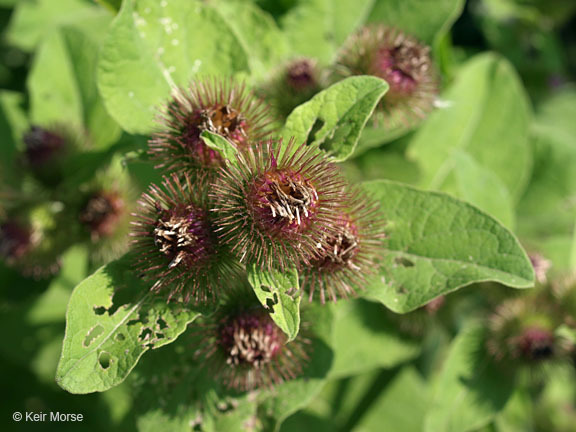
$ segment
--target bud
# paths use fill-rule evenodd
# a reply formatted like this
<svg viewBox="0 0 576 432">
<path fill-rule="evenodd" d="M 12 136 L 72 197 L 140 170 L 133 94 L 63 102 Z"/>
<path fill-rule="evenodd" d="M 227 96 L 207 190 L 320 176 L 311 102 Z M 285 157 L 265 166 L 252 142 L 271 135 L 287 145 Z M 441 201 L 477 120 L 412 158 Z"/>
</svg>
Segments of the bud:
<svg viewBox="0 0 576 432">
<path fill-rule="evenodd" d="M 25 255 L 32 248 L 32 233 L 30 227 L 21 225 L 18 222 L 10 220 L 0 224 L 0 257 L 9 264 L 16 262 Z"/>
<path fill-rule="evenodd" d="M 108 166 L 101 170 L 86 184 L 80 187 L 80 196 L 76 198 L 73 206 L 74 218 L 80 223 L 83 239 L 88 241 L 92 261 L 98 264 L 103 264 L 111 260 L 118 258 L 126 252 L 129 246 L 130 216 L 134 209 L 134 204 L 136 200 L 135 188 L 119 159 L 116 159 Z"/>
<path fill-rule="evenodd" d="M 308 58 L 297 58 L 286 64 L 282 65 L 279 69 L 272 73 L 272 78 L 260 89 L 263 99 L 269 102 L 272 107 L 277 111 L 279 116 L 285 118 L 299 105 L 306 102 L 322 89 L 323 85 L 320 70 L 316 61 Z"/>
<path fill-rule="evenodd" d="M 189 88 L 176 91 L 159 120 L 159 129 L 150 139 L 148 153 L 153 160 L 157 162 L 156 167 L 168 171 L 183 170 L 214 169 L 223 165 L 223 159 L 217 151 L 206 146 L 200 135 L 204 131 L 210 131 L 221 135 L 241 149 L 247 146 L 248 141 L 262 139 L 271 133 L 268 109 L 265 104 L 254 96 L 244 85 L 236 85 L 231 80 L 215 80 L 194 81 Z"/>
<path fill-rule="evenodd" d="M 78 139 L 69 131 L 66 128 L 58 126 L 47 128 L 39 126 L 32 126 L 23 136 L 24 147 L 23 157 L 26 165 L 40 182 L 48 186 L 56 186 L 62 181 L 65 175 L 67 164 L 79 146 Z"/>
<path fill-rule="evenodd" d="M 25 146 L 24 154 L 27 162 L 32 167 L 41 167 L 51 162 L 63 154 L 66 150 L 66 138 L 60 133 L 37 126 L 32 126 L 25 134 L 23 139 Z"/>
<path fill-rule="evenodd" d="M 119 220 L 125 208 L 125 203 L 121 196 L 115 191 L 102 191 L 93 192 L 88 198 L 80 210 L 79 219 L 82 224 L 89 230 L 92 239 L 96 241 L 97 239 L 111 235 L 114 231 Z"/>
<path fill-rule="evenodd" d="M 196 336 L 198 349 L 195 354 L 218 381 L 228 388 L 243 391 L 249 391 L 259 388 L 269 388 L 295 378 L 302 373 L 304 367 L 309 360 L 310 340 L 304 335 L 306 324 L 296 339 L 287 344 L 285 335 L 262 306 L 249 301 L 248 298 L 255 299 L 248 287 L 241 297 L 237 292 L 230 298 L 213 316 L 205 318 Z"/>
<path fill-rule="evenodd" d="M 526 297 L 510 299 L 501 304 L 490 318 L 487 345 L 488 350 L 495 360 L 503 364 L 532 367 L 557 362 L 566 358 L 568 354 L 574 348 L 570 342 L 556 334 L 557 329 L 562 325 L 563 315 L 556 310 L 554 305 L 549 303 L 547 298 L 535 295 Z"/>
<path fill-rule="evenodd" d="M 32 207 L 25 207 L 19 208 L 8 214 L 5 220 L 0 223 L 0 257 L 7 265 L 20 271 L 23 275 L 39 279 L 54 275 L 60 268 L 59 258 L 71 243 L 70 237 L 61 229 L 68 224 L 61 211 L 62 204 L 58 203 L 43 203 Z"/>
<path fill-rule="evenodd" d="M 354 188 L 350 191 L 342 191 L 343 195 L 348 194 L 350 198 L 345 209 L 339 213 L 332 230 L 325 232 L 321 241 L 317 244 L 315 257 L 310 261 L 309 265 L 303 265 L 301 272 L 303 281 L 302 288 L 309 293 L 310 302 L 315 295 L 319 295 L 321 302 L 325 302 L 327 297 L 335 303 L 338 297 L 346 298 L 355 294 L 365 286 L 368 279 L 378 268 L 377 262 L 383 251 L 384 228 L 385 223 L 378 203 L 369 199 L 359 188 Z"/>
<path fill-rule="evenodd" d="M 295 146 L 293 139 L 285 147 L 280 140 L 261 143 L 238 155 L 238 163 L 220 171 L 220 177 L 212 188 L 211 197 L 214 201 L 213 210 L 220 238 L 242 262 L 255 263 L 263 268 L 277 268 L 284 269 L 296 266 L 300 263 L 309 263 L 315 256 L 317 247 L 327 236 L 336 235 L 339 211 L 344 199 L 342 192 L 344 183 L 334 164 L 328 161 L 324 153 L 305 144 Z"/>
<path fill-rule="evenodd" d="M 214 301 L 227 279 L 237 271 L 237 265 L 229 259 L 223 247 L 219 245 L 203 197 L 187 175 L 182 180 L 174 173 L 170 178 L 165 177 L 161 188 L 153 184 L 138 202 L 139 210 L 134 215 L 133 243 L 139 257 L 136 266 L 144 278 L 154 282 L 151 290 L 157 292 L 169 291 L 168 299 L 181 297 L 184 302 L 189 302 L 193 297 L 196 303 Z"/>
<path fill-rule="evenodd" d="M 389 85 L 389 90 L 380 103 L 374 119 L 376 124 L 381 123 L 386 127 L 391 128 L 402 126 L 411 126 L 425 117 L 433 108 L 438 92 L 438 76 L 430 56 L 430 48 L 424 45 L 414 38 L 397 29 L 380 25 L 372 25 L 362 29 L 346 43 L 337 61 L 339 67 L 345 74 L 356 75 L 370 75 L 379 77 L 387 81 Z"/>
</svg>

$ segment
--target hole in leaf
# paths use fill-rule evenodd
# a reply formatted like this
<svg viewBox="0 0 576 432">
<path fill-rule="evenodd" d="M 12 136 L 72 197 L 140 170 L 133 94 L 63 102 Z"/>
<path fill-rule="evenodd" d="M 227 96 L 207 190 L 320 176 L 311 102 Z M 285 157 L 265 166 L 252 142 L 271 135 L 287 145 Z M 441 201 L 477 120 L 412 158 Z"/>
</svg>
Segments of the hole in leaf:
<svg viewBox="0 0 576 432">
<path fill-rule="evenodd" d="M 120 342 L 124 341 L 126 339 L 124 334 L 122 333 L 118 333 L 117 335 L 116 333 L 115 339 Z"/>
<path fill-rule="evenodd" d="M 342 122 L 338 127 L 333 130 L 330 136 L 326 137 L 319 147 L 326 151 L 330 152 L 334 150 L 339 144 L 344 143 L 349 141 L 349 137 L 353 132 L 353 125 L 348 122 Z"/>
<path fill-rule="evenodd" d="M 265 292 L 270 293 L 272 292 L 271 287 L 262 284 L 261 286 L 260 284 L 260 289 Z"/>
<path fill-rule="evenodd" d="M 139 335 L 139 339 L 142 341 L 145 341 L 149 339 L 153 333 L 152 329 L 148 328 L 143 328 Z"/>
<path fill-rule="evenodd" d="M 400 285 L 396 290 L 397 293 L 400 294 L 407 294 L 407 291 L 403 285 Z"/>
<path fill-rule="evenodd" d="M 161 339 L 165 338 L 164 334 L 162 333 L 155 333 L 156 340 L 157 339 Z"/>
<path fill-rule="evenodd" d="M 402 257 L 398 257 L 394 260 L 396 264 L 397 264 L 404 267 L 412 267 L 415 265 L 414 262 L 406 258 Z"/>
<path fill-rule="evenodd" d="M 93 309 L 95 314 L 98 315 L 102 315 L 107 311 L 106 307 L 102 306 L 98 307 L 94 307 Z"/>
<path fill-rule="evenodd" d="M 158 328 L 161 330 L 163 330 L 169 327 L 166 321 L 161 317 L 160 316 L 157 320 Z"/>
<path fill-rule="evenodd" d="M 217 408 L 219 412 L 225 413 L 229 412 L 233 410 L 238 406 L 238 402 L 236 400 L 232 399 L 231 400 L 227 400 L 221 401 L 217 403 Z"/>
<path fill-rule="evenodd" d="M 111 355 L 107 352 L 104 351 L 99 354 L 98 361 L 101 367 L 105 370 L 109 368 L 112 361 L 112 359 Z"/>
<path fill-rule="evenodd" d="M 307 143 L 309 145 L 316 141 L 316 134 L 323 128 L 325 124 L 324 120 L 317 118 L 311 128 L 308 136 Z"/>
<path fill-rule="evenodd" d="M 86 336 L 83 342 L 83 346 L 85 347 L 89 347 L 104 331 L 104 327 L 102 325 L 98 324 L 89 331 Z"/>
<path fill-rule="evenodd" d="M 267 297 L 266 302 L 266 308 L 273 310 L 275 305 L 277 305 L 279 301 L 277 293 L 273 293 L 273 296 L 271 297 Z"/>
</svg>

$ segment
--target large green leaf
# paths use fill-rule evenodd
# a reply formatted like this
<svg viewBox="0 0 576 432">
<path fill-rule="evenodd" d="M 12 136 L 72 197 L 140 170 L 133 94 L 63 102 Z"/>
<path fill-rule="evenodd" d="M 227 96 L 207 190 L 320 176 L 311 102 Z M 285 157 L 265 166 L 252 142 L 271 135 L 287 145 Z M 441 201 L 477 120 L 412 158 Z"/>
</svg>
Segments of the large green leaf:
<svg viewBox="0 0 576 432">
<path fill-rule="evenodd" d="M 485 346 L 485 330 L 478 325 L 465 330 L 455 339 L 434 388 L 432 403 L 426 417 L 425 432 L 465 432 L 475 430 L 489 423 L 506 404 L 514 389 L 514 378 L 510 373 L 497 366 L 488 356 Z"/>
<path fill-rule="evenodd" d="M 298 334 L 300 323 L 300 310 L 301 294 L 299 290 L 298 275 L 297 271 L 293 270 L 284 273 L 277 271 L 263 271 L 253 266 L 249 266 L 248 271 L 248 279 L 253 288 L 256 295 L 261 304 L 270 311 L 270 316 L 274 321 L 288 336 L 288 341 L 292 341 Z"/>
<path fill-rule="evenodd" d="M 539 111 L 533 128 L 535 155 L 534 170 L 530 184 L 519 205 L 519 222 L 518 226 L 521 237 L 532 242 L 539 248 L 547 241 L 563 238 L 565 243 L 569 243 L 573 233 L 576 197 L 576 131 L 574 119 L 576 115 L 576 88 L 566 88 L 545 102 Z"/>
<path fill-rule="evenodd" d="M 304 408 L 321 390 L 325 383 L 333 361 L 332 344 L 333 334 L 333 313 L 329 306 L 317 304 L 310 304 L 302 310 L 302 322 L 306 324 L 310 346 L 310 357 L 305 366 L 301 375 L 295 379 L 288 381 L 269 392 L 264 392 L 259 395 L 260 412 L 267 417 L 271 418 L 277 430 L 285 419 L 300 409 Z"/>
<path fill-rule="evenodd" d="M 88 17 L 104 13 L 101 9 L 83 0 L 34 0 L 36 1 L 19 0 L 7 31 L 6 35 L 10 44 L 27 51 L 32 51 L 36 46 L 55 29 L 62 25 L 73 23 Z"/>
<path fill-rule="evenodd" d="M 122 2 L 122 0 L 94 0 L 97 2 L 108 8 L 110 10 L 115 13 L 118 12 L 121 6 Z"/>
<path fill-rule="evenodd" d="M 138 1 L 126 0 L 108 32 L 102 51 L 99 66 L 99 86 L 109 111 L 125 130 L 132 133 L 149 133 L 154 127 L 153 120 L 159 106 L 167 100 L 172 89 L 178 86 L 186 86 L 193 75 L 232 75 L 239 72 L 247 72 L 249 68 L 248 54 L 232 28 L 216 10 L 197 0 L 144 0 Z"/>
<path fill-rule="evenodd" d="M 473 206 L 441 193 L 421 191 L 403 184 L 382 180 L 365 183 L 365 189 L 381 203 L 381 210 L 387 222 L 387 249 L 383 255 L 379 274 L 369 285 L 367 296 L 382 302 L 396 312 L 407 312 L 425 304 L 434 298 L 475 282 L 494 281 L 516 288 L 526 288 L 532 286 L 534 277 L 532 265 L 515 237 L 497 221 Z"/>
<path fill-rule="evenodd" d="M 353 375 L 381 367 L 390 368 L 417 356 L 420 351 L 419 346 L 415 341 L 411 340 L 400 334 L 393 324 L 386 316 L 387 310 L 381 305 L 360 300 L 343 302 L 338 305 L 334 328 L 334 349 L 335 353 L 334 364 L 330 373 L 330 377 L 339 377 Z"/>
<path fill-rule="evenodd" d="M 376 0 L 301 0 L 282 18 L 281 26 L 286 33 L 295 55 L 319 58 L 322 61 L 328 63 L 333 59 L 338 49 L 350 33 L 363 24 Z"/>
<path fill-rule="evenodd" d="M 424 418 L 428 408 L 429 392 L 425 381 L 413 367 L 406 367 L 400 371 L 394 379 L 372 403 L 368 411 L 360 420 L 354 430 L 358 432 L 368 432 L 376 430 L 402 432 L 422 432 L 424 423 Z"/>
<path fill-rule="evenodd" d="M 379 101 L 388 89 L 387 83 L 380 78 L 367 76 L 355 76 L 343 80 L 316 95 L 312 99 L 296 108 L 287 119 L 283 134 L 287 138 L 294 137 L 298 143 L 306 141 L 310 144 L 317 144 L 333 155 L 337 161 L 342 161 L 348 158 L 354 151 L 363 129 Z"/>
<path fill-rule="evenodd" d="M 507 61 L 492 54 L 483 54 L 472 59 L 462 68 L 456 80 L 443 96 L 448 106 L 433 113 L 415 135 L 409 150 L 409 155 L 420 164 L 422 173 L 421 185 L 428 188 L 446 191 L 473 203 L 506 223 L 510 224 L 511 210 L 526 186 L 531 166 L 531 152 L 528 140 L 528 128 L 531 116 L 528 100 L 521 83 L 513 69 Z"/>
<path fill-rule="evenodd" d="M 425 0 L 389 0 L 385 1 L 376 1 L 367 22 L 382 23 L 396 27 L 430 44 L 439 33 L 447 30 L 460 14 L 464 4 L 464 0 L 437 0 L 433 1 Z"/>
<path fill-rule="evenodd" d="M 102 148 L 114 143 L 119 137 L 121 130 L 106 111 L 96 85 L 96 71 L 99 43 L 102 34 L 101 29 L 107 27 L 111 18 L 105 15 L 92 17 L 54 32 L 41 44 L 29 77 L 28 84 L 31 100 L 31 116 L 33 122 L 44 125 L 59 124 L 68 126 L 78 131 L 87 130 L 93 147 Z M 99 28 L 99 33 L 94 32 Z M 45 79 L 50 76 L 50 80 Z"/>
<path fill-rule="evenodd" d="M 3 307 L 3 312 L 0 317 L 0 326 L 12 329 L 4 335 L 4 341 L 0 346 L 0 351 L 4 357 L 14 362 L 27 366 L 44 382 L 52 384 L 55 372 L 64 331 L 64 325 L 67 302 L 74 286 L 86 276 L 87 264 L 87 251 L 80 247 L 72 247 L 62 258 L 62 269 L 58 275 L 52 279 L 44 291 L 39 292 L 14 307 Z M 26 286 L 21 283 L 17 287 L 34 292 L 34 285 Z M 2 282 L 14 286 L 4 275 L 0 275 Z"/>
<path fill-rule="evenodd" d="M 122 382 L 147 350 L 165 345 L 176 339 L 199 314 L 193 307 L 179 303 L 171 303 L 149 291 L 149 287 L 137 277 L 131 265 L 134 257 L 128 255 L 101 268 L 77 286 L 70 299 L 67 313 L 66 332 L 56 378 L 59 386 L 72 393 L 87 393 L 106 390 Z"/>
<path fill-rule="evenodd" d="M 2 138 L 2 145 L 0 145 L 0 165 L 1 169 L 0 176 L 0 182 L 7 184 L 14 183 L 19 174 L 16 168 L 18 166 L 17 161 L 19 151 L 21 150 L 19 144 L 23 134 L 28 127 L 27 120 L 22 107 L 23 99 L 22 95 L 17 93 L 2 91 L 0 94 L 0 135 Z"/>
<path fill-rule="evenodd" d="M 250 68 L 252 73 L 252 78 L 261 78 L 270 68 L 275 67 L 289 56 L 289 46 L 285 34 L 281 32 L 273 18 L 255 5 L 244 0 L 218 0 L 212 4 L 215 10 L 221 15 L 237 36 L 249 57 Z"/>
</svg>

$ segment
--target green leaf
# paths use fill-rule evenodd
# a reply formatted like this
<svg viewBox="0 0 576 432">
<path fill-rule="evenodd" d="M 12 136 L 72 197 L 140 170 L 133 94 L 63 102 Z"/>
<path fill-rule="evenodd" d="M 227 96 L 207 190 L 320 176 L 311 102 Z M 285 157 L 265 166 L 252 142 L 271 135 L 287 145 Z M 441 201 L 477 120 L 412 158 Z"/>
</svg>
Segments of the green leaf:
<svg viewBox="0 0 576 432">
<path fill-rule="evenodd" d="M 249 71 L 248 55 L 233 30 L 214 9 L 197 0 L 140 0 L 126 0 L 110 28 L 102 49 L 99 66 L 99 86 L 109 112 L 125 130 L 131 133 L 147 134 L 153 130 L 155 115 L 159 106 L 165 102 L 174 88 L 186 86 L 194 74 L 211 75 L 230 75 Z"/>
<path fill-rule="evenodd" d="M 229 141 L 221 135 L 207 131 L 203 131 L 200 136 L 203 140 L 206 145 L 211 148 L 218 151 L 225 160 L 229 163 L 234 165 L 238 163 L 236 156 L 238 152 L 235 144 Z"/>
<path fill-rule="evenodd" d="M 53 31 L 60 26 L 73 23 L 102 12 L 99 8 L 83 0 L 41 0 L 29 1 L 19 0 L 6 33 L 6 36 L 10 44 L 27 51 L 31 51 L 49 35 Z"/>
<path fill-rule="evenodd" d="M 273 18 L 257 6 L 244 0 L 218 0 L 213 3 L 214 10 L 218 12 L 234 32 L 238 38 L 248 56 L 248 59 L 252 73 L 252 79 L 263 77 L 270 68 L 275 67 L 289 56 L 290 51 L 286 35 L 281 32 Z"/>
<path fill-rule="evenodd" d="M 468 328 L 456 337 L 453 343 L 434 388 L 432 403 L 426 417 L 425 432 L 464 432 L 476 430 L 487 424 L 504 408 L 514 389 L 514 377 L 507 371 L 501 369 L 490 359 L 485 347 L 485 329 L 478 326 Z"/>
<path fill-rule="evenodd" d="M 380 147 L 393 141 L 403 136 L 409 132 L 412 127 L 407 127 L 401 126 L 391 129 L 387 129 L 383 127 L 375 127 L 368 125 L 363 131 L 357 145 L 354 155 L 356 157 L 374 148 Z"/>
<path fill-rule="evenodd" d="M 504 225 L 510 229 L 514 229 L 514 221 L 515 217 L 512 198 L 509 191 L 500 178 L 490 170 L 482 166 L 467 153 L 463 152 L 455 151 L 453 156 L 455 165 L 454 172 L 456 183 L 458 189 L 456 195 L 464 199 L 474 205 L 482 209 L 497 219 Z"/>
<path fill-rule="evenodd" d="M 293 379 L 269 389 L 262 388 L 257 391 L 240 393 L 223 389 L 213 375 L 197 363 L 191 345 L 193 339 L 188 339 L 194 332 L 188 332 L 168 347 L 147 355 L 125 383 L 132 386 L 132 392 L 135 396 L 136 414 L 139 430 L 157 430 L 163 422 L 169 430 L 189 430 L 191 424 L 197 424 L 206 432 L 237 431 L 242 430 L 256 420 L 256 413 L 271 429 L 278 428 L 285 418 L 308 404 L 325 383 L 332 359 L 332 353 L 330 349 L 332 321 L 331 307 L 311 303 L 304 311 L 306 319 L 309 343 L 308 347 L 310 358 L 304 361 L 302 373 Z"/>
<path fill-rule="evenodd" d="M 338 49 L 346 39 L 350 33 L 363 24 L 376 0 L 300 0 L 287 14 L 282 17 L 281 26 L 286 34 L 295 56 L 305 56 L 317 58 L 326 63 L 332 61 Z"/>
<path fill-rule="evenodd" d="M 406 367 L 400 371 L 390 384 L 384 389 L 355 427 L 355 432 L 366 432 L 378 430 L 400 432 L 419 432 L 423 430 L 425 414 L 428 408 L 429 398 L 427 386 L 424 380 L 413 367 Z"/>
<path fill-rule="evenodd" d="M 440 33 L 447 30 L 460 14 L 464 5 L 464 0 L 437 0 L 432 2 L 428 0 L 387 0 L 387 1 L 376 1 L 368 19 L 368 23 L 383 23 L 400 29 L 416 37 L 429 44 L 431 44 L 436 36 Z"/>
<path fill-rule="evenodd" d="M 533 286 L 534 276 L 532 265 L 515 237 L 497 221 L 473 206 L 441 193 L 422 191 L 403 184 L 383 180 L 364 183 L 366 191 L 380 202 L 383 215 L 387 221 L 387 243 L 379 274 L 369 285 L 367 295 L 397 312 L 404 313 L 422 306 L 434 298 L 475 282 L 494 281 L 516 288 L 525 288 Z"/>
<path fill-rule="evenodd" d="M 319 145 L 334 156 L 337 161 L 342 161 L 348 158 L 354 151 L 363 129 L 379 101 L 388 89 L 387 83 L 380 78 L 367 76 L 356 76 L 342 80 L 316 95 L 312 99 L 296 108 L 288 118 L 282 135 L 287 138 L 294 137 L 298 143 L 306 141 L 310 144 Z"/>
<path fill-rule="evenodd" d="M 462 68 L 456 80 L 443 96 L 449 105 L 434 112 L 416 133 L 409 149 L 409 156 L 420 164 L 422 173 L 421 185 L 426 188 L 446 191 L 480 206 L 485 211 L 498 211 L 496 215 L 504 220 L 510 217 L 510 210 L 518 200 L 527 183 L 531 166 L 531 151 L 528 140 L 528 128 L 531 116 L 529 102 L 519 78 L 507 61 L 493 54 L 483 54 L 472 59 Z M 482 191 L 486 184 L 496 188 L 492 201 L 486 190 Z M 473 169 L 479 176 L 465 175 L 466 168 Z M 506 194 L 510 195 L 512 203 L 505 202 Z"/>
<path fill-rule="evenodd" d="M 521 237 L 529 240 L 540 248 L 542 244 L 555 238 L 563 237 L 568 243 L 573 235 L 576 206 L 576 171 L 574 167 L 576 163 L 576 128 L 574 120 L 576 113 L 576 88 L 568 87 L 545 102 L 540 108 L 533 128 L 534 158 L 534 168 L 530 184 L 520 202 L 518 211 L 519 217 L 518 230 Z"/>
<path fill-rule="evenodd" d="M 399 152 L 389 151 L 385 149 L 373 149 L 357 158 L 347 162 L 342 166 L 345 168 L 347 176 L 353 181 L 358 181 L 386 179 L 411 184 L 417 184 L 419 177 L 419 168 L 416 163 L 406 158 L 404 154 Z"/>
<path fill-rule="evenodd" d="M 381 305 L 360 300 L 352 300 L 338 304 L 334 329 L 334 344 L 335 358 L 330 377 L 340 377 L 353 375 L 377 368 L 391 368 L 397 365 L 417 356 L 420 351 L 419 344 L 400 334 L 393 324 L 386 316 L 389 312 Z"/>
<path fill-rule="evenodd" d="M 28 126 L 27 120 L 22 107 L 23 101 L 23 96 L 17 93 L 2 91 L 0 94 L 0 135 L 2 138 L 2 145 L 0 145 L 0 181 L 6 184 L 15 183 L 18 176 L 20 174 L 16 168 L 18 166 L 17 161 L 19 151 L 21 150 L 19 144 Z"/>
<path fill-rule="evenodd" d="M 495 419 L 494 423 L 498 432 L 524 432 L 533 430 L 533 425 L 534 419 L 532 415 L 533 409 L 533 404 L 529 392 L 525 389 L 521 387 L 516 389 L 514 393 L 510 398 L 508 402 L 504 408 Z"/>
<path fill-rule="evenodd" d="M 260 270 L 254 266 L 249 266 L 247 270 L 248 272 L 248 279 L 253 288 L 255 293 L 262 305 L 270 311 L 270 316 L 274 321 L 288 336 L 288 341 L 292 341 L 298 334 L 300 323 L 300 310 L 301 294 L 299 290 L 298 275 L 297 271 L 293 270 L 284 273 L 277 271 L 264 271 Z"/>
<path fill-rule="evenodd" d="M 576 373 L 574 368 L 566 367 L 552 368 L 547 373 L 546 385 L 542 390 L 537 401 L 530 404 L 532 418 L 536 420 L 540 430 L 545 431 L 559 431 L 568 432 L 572 430 L 576 420 L 576 413 L 573 408 L 576 397 L 576 390 L 572 383 L 576 382 Z M 508 432 L 503 430 L 501 432 Z"/>
<path fill-rule="evenodd" d="M 320 392 L 325 382 L 333 361 L 332 342 L 333 313 L 330 306 L 311 303 L 302 309 L 302 321 L 308 324 L 307 329 L 309 333 L 311 355 L 301 375 L 280 385 L 270 392 L 264 392 L 260 394 L 258 400 L 261 405 L 258 410 L 265 416 L 271 418 L 277 431 L 284 420 L 295 412 L 307 406 L 312 399 Z"/>
<path fill-rule="evenodd" d="M 115 13 L 117 13 L 120 9 L 122 2 L 122 0 L 94 0 L 97 2 L 101 4 L 109 9 Z"/>
<path fill-rule="evenodd" d="M 58 384 L 64 389 L 72 393 L 87 393 L 106 390 L 122 382 L 147 350 L 171 343 L 185 330 L 187 325 L 200 315 L 198 311 L 193 310 L 187 305 L 176 303 L 169 303 L 149 291 L 149 287 L 138 278 L 130 265 L 134 257 L 127 255 L 101 268 L 75 288 L 68 306 L 66 325 L 66 333 L 56 377 Z"/>
<path fill-rule="evenodd" d="M 5 358 L 22 365 L 27 365 L 32 372 L 43 382 L 52 384 L 53 382 L 63 335 L 66 306 L 73 288 L 78 283 L 86 276 L 87 264 L 87 251 L 80 247 L 72 247 L 62 258 L 62 269 L 57 276 L 51 280 L 47 287 L 16 306 L 8 308 L 4 305 L 0 320 L 0 326 L 13 329 L 4 335 L 4 339 L 0 347 L 0 351 Z M 35 286 L 24 287 L 34 294 L 34 288 L 38 289 L 38 281 Z M 4 276 L 0 275 L 3 282 L 13 286 Z M 18 284 L 19 287 L 24 288 L 23 284 Z"/>
<path fill-rule="evenodd" d="M 41 44 L 29 77 L 28 84 L 31 100 L 31 113 L 32 121 L 40 125 L 61 124 L 66 125 L 79 132 L 88 131 L 93 148 L 105 148 L 119 139 L 121 130 L 106 111 L 96 85 L 96 70 L 101 29 L 106 27 L 111 20 L 106 14 L 78 22 L 53 33 Z M 100 34 L 94 34 L 94 26 L 100 27 Z M 53 77 L 46 81 L 47 76 Z"/>
</svg>

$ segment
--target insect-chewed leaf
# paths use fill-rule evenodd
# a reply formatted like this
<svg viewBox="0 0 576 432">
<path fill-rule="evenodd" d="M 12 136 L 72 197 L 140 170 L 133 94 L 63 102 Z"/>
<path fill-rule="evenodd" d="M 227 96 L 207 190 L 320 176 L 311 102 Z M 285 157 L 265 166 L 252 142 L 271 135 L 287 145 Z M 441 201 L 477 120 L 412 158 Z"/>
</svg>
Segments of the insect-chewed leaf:
<svg viewBox="0 0 576 432">
<path fill-rule="evenodd" d="M 316 144 L 333 154 L 336 160 L 342 161 L 348 158 L 354 151 L 363 129 L 381 98 L 388 91 L 388 84 L 380 78 L 366 76 L 348 77 L 316 95 L 309 101 L 297 107 L 288 117 L 283 134 L 286 137 L 295 137 L 297 142 L 306 141 L 310 144 Z"/>
<path fill-rule="evenodd" d="M 69 301 L 67 316 L 66 333 L 56 377 L 58 384 L 64 389 L 72 393 L 87 393 L 106 390 L 122 382 L 147 350 L 160 347 L 174 341 L 185 329 L 187 325 L 200 315 L 200 312 L 180 303 L 167 303 L 165 298 L 155 296 L 141 280 L 137 278 L 130 266 L 131 258 L 128 254 L 120 259 L 102 267 L 76 287 Z"/>
<path fill-rule="evenodd" d="M 299 310 L 301 298 L 298 282 L 298 274 L 296 270 L 289 271 L 284 273 L 277 271 L 263 271 L 252 265 L 248 270 L 248 279 L 253 288 L 256 295 L 263 306 L 269 308 L 270 316 L 274 321 L 288 336 L 288 340 L 291 341 L 297 336 L 300 323 L 300 312 Z"/>
<path fill-rule="evenodd" d="M 491 217 L 471 205 L 441 193 L 423 191 L 398 183 L 382 180 L 364 183 L 366 190 L 378 200 L 387 223 L 386 233 L 388 237 L 386 251 L 383 256 L 379 275 L 370 284 L 366 292 L 367 296 L 378 300 L 394 311 L 404 313 L 422 306 L 434 298 L 475 282 L 495 281 L 514 288 L 528 288 L 534 285 L 534 272 L 528 257 L 513 234 Z"/>
</svg>

